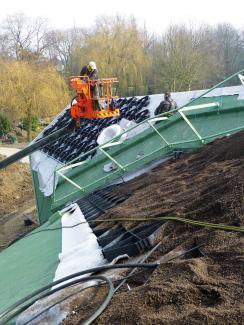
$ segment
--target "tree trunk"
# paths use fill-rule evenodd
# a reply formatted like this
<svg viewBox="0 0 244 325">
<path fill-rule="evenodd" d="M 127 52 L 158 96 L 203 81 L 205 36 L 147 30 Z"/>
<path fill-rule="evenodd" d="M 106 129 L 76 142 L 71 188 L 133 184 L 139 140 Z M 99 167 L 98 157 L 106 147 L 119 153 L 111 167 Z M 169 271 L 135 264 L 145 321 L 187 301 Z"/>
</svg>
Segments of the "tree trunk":
<svg viewBox="0 0 244 325">
<path fill-rule="evenodd" d="M 32 121 L 31 110 L 32 109 L 28 108 L 27 123 L 27 140 L 29 143 L 32 139 Z"/>
</svg>

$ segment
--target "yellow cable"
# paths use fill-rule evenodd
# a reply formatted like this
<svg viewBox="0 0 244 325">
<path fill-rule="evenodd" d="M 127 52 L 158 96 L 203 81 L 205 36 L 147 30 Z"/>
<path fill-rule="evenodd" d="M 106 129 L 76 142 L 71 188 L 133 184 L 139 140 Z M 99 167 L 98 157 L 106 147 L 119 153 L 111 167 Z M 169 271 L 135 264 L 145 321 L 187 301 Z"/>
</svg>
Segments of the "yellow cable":
<svg viewBox="0 0 244 325">
<path fill-rule="evenodd" d="M 174 221 L 192 225 L 210 228 L 213 228 L 219 230 L 231 231 L 240 232 L 244 233 L 244 228 L 235 226 L 231 226 L 223 224 L 218 224 L 200 221 L 194 220 L 189 219 L 181 217 L 168 216 L 166 217 L 159 217 L 139 218 L 119 218 L 106 220 L 104 219 L 98 219 L 88 222 L 109 222 L 107 223 L 114 222 L 126 222 L 131 221 L 129 222 L 137 221 L 141 221 L 145 222 L 152 221 L 164 221 L 162 220 L 169 221 Z"/>
</svg>

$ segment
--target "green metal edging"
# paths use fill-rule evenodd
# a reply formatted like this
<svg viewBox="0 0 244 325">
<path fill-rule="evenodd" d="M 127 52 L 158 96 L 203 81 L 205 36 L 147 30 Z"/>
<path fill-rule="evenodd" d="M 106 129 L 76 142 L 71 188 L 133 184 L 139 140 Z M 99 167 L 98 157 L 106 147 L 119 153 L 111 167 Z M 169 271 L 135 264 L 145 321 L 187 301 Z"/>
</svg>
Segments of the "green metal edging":
<svg viewBox="0 0 244 325">
<path fill-rule="evenodd" d="M 128 168 L 131 167 L 136 164 L 140 161 L 143 161 L 164 149 L 166 149 L 167 153 L 168 154 L 172 153 L 175 149 L 174 147 L 180 145 L 193 143 L 197 144 L 197 147 L 200 147 L 206 140 L 216 138 L 224 135 L 233 133 L 244 129 L 244 126 L 228 130 L 224 132 L 219 133 L 210 135 L 203 138 L 202 140 L 198 139 L 193 139 L 185 141 L 179 142 L 170 143 L 168 146 L 162 147 L 161 147 L 142 157 L 135 160 L 136 161 L 130 162 L 130 163 L 123 166 L 123 169 L 125 172 L 128 171 Z M 87 190 L 92 187 L 96 184 L 107 179 L 113 179 L 113 176 L 119 175 L 122 172 L 119 169 L 112 172 L 93 182 L 88 185 L 81 188 L 80 185 L 76 184 L 80 187 L 81 191 L 79 194 L 76 190 L 65 197 L 65 201 L 64 202 L 64 198 L 59 199 L 54 202 L 53 207 L 59 207 L 61 203 L 65 204 L 66 201 L 70 199 L 74 199 L 73 195 L 76 194 L 77 198 L 81 196 L 82 193 L 84 195 L 90 192 Z M 163 159 L 163 157 L 167 157 L 167 155 L 160 155 Z M 171 149 L 173 150 L 168 150 Z"/>
</svg>

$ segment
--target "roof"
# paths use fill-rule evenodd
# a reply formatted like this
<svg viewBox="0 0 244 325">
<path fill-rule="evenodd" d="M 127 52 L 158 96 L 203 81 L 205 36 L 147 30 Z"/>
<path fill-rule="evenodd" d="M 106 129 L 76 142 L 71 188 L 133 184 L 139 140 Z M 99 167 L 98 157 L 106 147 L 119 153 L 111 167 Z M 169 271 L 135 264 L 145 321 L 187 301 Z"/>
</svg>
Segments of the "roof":
<svg viewBox="0 0 244 325">
<path fill-rule="evenodd" d="M 148 96 L 137 99 L 136 97 L 126 98 L 121 98 L 117 100 L 116 104 L 120 107 L 121 113 L 119 117 L 92 120 L 82 119 L 80 128 L 76 130 L 70 135 L 44 147 L 42 151 L 47 155 L 62 163 L 66 163 L 74 159 L 80 155 L 89 151 L 97 146 L 97 139 L 102 130 L 110 125 L 119 123 L 124 118 L 130 120 L 134 120 L 137 124 L 150 116 L 149 110 L 147 108 L 150 101 Z M 42 135 L 44 137 L 61 128 L 67 125 L 71 122 L 71 118 L 69 114 L 69 106 L 52 124 L 45 129 Z M 82 157 L 83 161 L 86 157 Z"/>
<path fill-rule="evenodd" d="M 133 227 L 129 232 L 122 226 L 115 225 L 107 227 L 105 225 L 96 227 L 98 224 L 92 223 L 109 209 L 124 201 L 128 196 L 116 193 L 118 186 L 114 186 L 101 190 L 97 191 L 72 204 L 61 211 L 56 213 L 43 225 L 11 245 L 8 249 L 0 253 L 0 286 L 1 290 L 0 303 L 0 314 L 6 309 L 17 301 L 46 285 L 78 271 L 110 262 L 119 255 L 127 254 L 130 256 L 135 256 L 147 250 L 155 244 L 155 233 L 163 222 L 152 222 L 146 225 Z"/>
<path fill-rule="evenodd" d="M 90 259 L 90 263 L 104 263 L 104 256 L 109 261 L 119 254 L 128 252 L 131 247 L 131 254 L 137 254 L 142 249 L 149 249 L 153 243 L 154 234 L 162 224 L 156 223 L 136 226 L 128 231 L 122 227 L 104 229 L 100 228 L 94 229 L 93 220 L 101 215 L 102 210 L 101 205 L 96 206 L 96 202 L 102 202 L 106 208 L 123 199 L 113 195 L 114 188 L 107 189 L 107 185 L 120 178 L 123 182 L 129 172 L 134 173 L 152 163 L 176 151 L 196 148 L 215 139 L 235 132 L 243 128 L 244 102 L 241 98 L 242 88 L 235 87 L 230 89 L 223 89 L 213 97 L 200 98 L 197 102 L 198 107 L 187 111 L 186 115 L 179 112 L 158 123 L 158 121 L 149 128 L 138 133 L 126 141 L 108 149 L 102 155 L 96 155 L 85 164 L 72 167 L 64 176 L 69 178 L 71 182 L 67 182 L 59 179 L 55 193 L 57 199 L 56 206 L 45 200 L 44 196 L 39 195 L 38 200 L 45 205 L 50 204 L 51 217 L 46 216 L 45 223 L 31 235 L 17 242 L 0 254 L 0 272 L 4 275 L 0 277 L 1 297 L 1 311 L 18 299 L 53 280 L 56 276 L 60 277 L 76 268 L 87 267 L 87 262 L 81 263 L 84 256 L 84 248 L 83 237 L 89 233 L 93 239 L 87 238 L 88 246 L 95 250 L 98 258 Z M 139 98 L 119 99 L 123 115 L 128 118 L 136 116 L 138 108 L 139 113 L 146 111 L 139 117 L 143 119 L 154 111 L 157 105 L 162 100 L 162 95 L 144 96 L 138 104 Z M 49 182 L 53 172 L 64 157 L 59 158 L 66 149 L 71 150 L 71 143 L 67 145 L 68 139 L 63 139 L 59 143 L 48 149 L 53 157 L 48 157 L 47 152 L 41 152 L 41 159 L 44 163 L 43 170 L 53 161 L 50 173 L 44 175 L 43 182 Z M 95 141 L 98 134 L 104 127 L 103 123 L 114 123 L 113 120 L 97 123 L 91 126 L 90 121 L 83 121 L 84 128 L 71 135 L 72 144 L 77 141 L 76 147 L 84 140 L 83 136 L 88 136 L 83 132 L 92 132 L 90 141 Z M 58 128 L 68 122 L 68 107 L 44 132 L 41 136 Z M 104 167 L 107 163 L 111 163 L 111 156 L 119 168 L 105 172 Z M 191 93 L 187 95 L 179 94 L 178 103 L 195 94 Z M 68 160 L 75 154 L 72 149 Z M 171 95 L 177 102 L 177 94 Z M 92 127 L 97 127 L 93 135 Z M 69 256 L 74 256 L 75 260 L 70 260 Z M 85 217 L 88 222 L 83 224 Z M 48 200 L 54 199 L 49 195 Z M 127 104 L 125 110 L 123 102 Z M 79 259 L 79 266 L 75 264 Z M 82 230 L 84 225 L 87 231 Z M 57 145 L 62 146 L 61 151 Z M 54 214 L 55 209 L 60 210 Z M 36 182 L 39 189 L 40 183 Z M 63 266 L 59 266 L 63 260 Z"/>
</svg>

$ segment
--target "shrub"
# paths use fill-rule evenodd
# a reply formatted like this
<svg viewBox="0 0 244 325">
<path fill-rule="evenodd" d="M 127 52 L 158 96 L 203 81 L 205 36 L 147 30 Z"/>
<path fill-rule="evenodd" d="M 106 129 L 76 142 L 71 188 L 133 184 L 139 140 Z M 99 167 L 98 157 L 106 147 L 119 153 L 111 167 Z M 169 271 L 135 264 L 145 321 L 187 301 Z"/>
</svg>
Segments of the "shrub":
<svg viewBox="0 0 244 325">
<path fill-rule="evenodd" d="M 31 121 L 31 129 L 33 132 L 37 131 L 39 125 L 39 121 L 37 116 L 32 116 Z M 23 124 L 23 128 L 24 130 L 28 130 L 28 118 L 25 118 L 22 120 Z"/>
<path fill-rule="evenodd" d="M 0 113 L 0 136 L 4 136 L 5 135 L 12 130 L 12 126 L 10 121 L 4 114 Z"/>
</svg>

